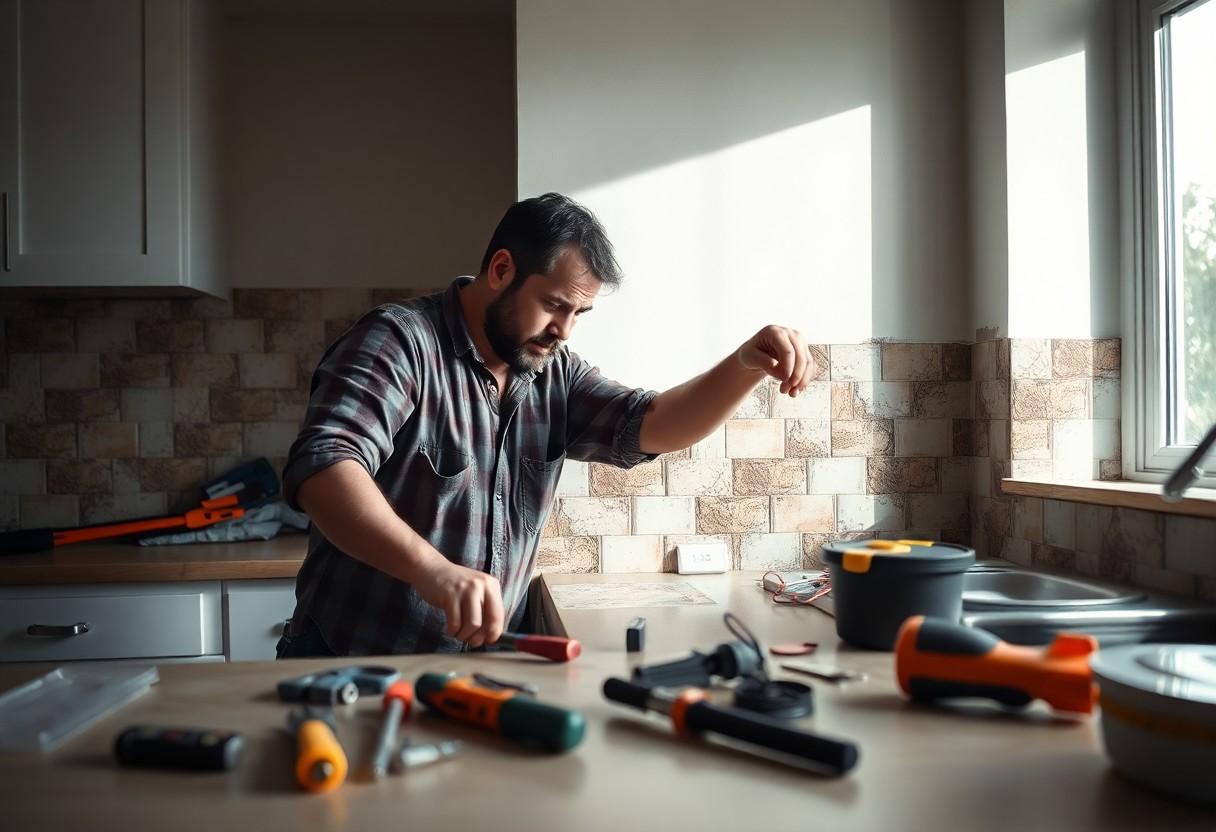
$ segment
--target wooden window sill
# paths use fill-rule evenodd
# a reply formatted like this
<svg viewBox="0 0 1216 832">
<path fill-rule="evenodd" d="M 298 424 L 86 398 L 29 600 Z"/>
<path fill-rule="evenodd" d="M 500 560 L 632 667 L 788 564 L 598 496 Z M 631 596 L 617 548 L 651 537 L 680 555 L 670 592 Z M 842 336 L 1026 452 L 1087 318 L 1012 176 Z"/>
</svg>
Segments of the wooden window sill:
<svg viewBox="0 0 1216 832">
<path fill-rule="evenodd" d="M 1216 519 L 1216 489 L 1191 488 L 1181 501 L 1174 503 L 1166 502 L 1161 496 L 1161 486 L 1157 484 L 1122 481 L 1056 481 L 1006 478 L 1002 480 L 1002 490 L 1005 494 L 1135 509 L 1171 514 Z"/>
</svg>

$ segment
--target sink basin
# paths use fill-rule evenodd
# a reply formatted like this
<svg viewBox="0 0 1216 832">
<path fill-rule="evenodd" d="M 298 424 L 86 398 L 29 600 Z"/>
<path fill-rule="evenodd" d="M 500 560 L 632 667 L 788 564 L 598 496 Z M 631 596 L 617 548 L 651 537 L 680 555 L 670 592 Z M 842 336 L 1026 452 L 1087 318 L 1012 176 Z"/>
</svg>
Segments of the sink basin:
<svg viewBox="0 0 1216 832">
<path fill-rule="evenodd" d="M 1028 571 L 991 569 L 981 568 L 964 574 L 963 604 L 964 610 L 975 610 L 1061 608 L 1075 608 L 1127 603 L 1145 599 L 1144 593 L 1116 588 L 1079 579 Z"/>
</svg>

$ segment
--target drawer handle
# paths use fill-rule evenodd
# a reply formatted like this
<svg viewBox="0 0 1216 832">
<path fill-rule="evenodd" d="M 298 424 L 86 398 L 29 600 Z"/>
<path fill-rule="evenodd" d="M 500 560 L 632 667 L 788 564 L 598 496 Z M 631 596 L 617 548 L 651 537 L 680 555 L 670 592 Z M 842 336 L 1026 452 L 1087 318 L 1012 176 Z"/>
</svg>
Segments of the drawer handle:
<svg viewBox="0 0 1216 832">
<path fill-rule="evenodd" d="M 68 625 L 52 625 L 32 624 L 27 627 L 27 634 L 31 636 L 48 636 L 59 637 L 80 635 L 89 632 L 90 627 L 85 621 Z"/>
</svg>

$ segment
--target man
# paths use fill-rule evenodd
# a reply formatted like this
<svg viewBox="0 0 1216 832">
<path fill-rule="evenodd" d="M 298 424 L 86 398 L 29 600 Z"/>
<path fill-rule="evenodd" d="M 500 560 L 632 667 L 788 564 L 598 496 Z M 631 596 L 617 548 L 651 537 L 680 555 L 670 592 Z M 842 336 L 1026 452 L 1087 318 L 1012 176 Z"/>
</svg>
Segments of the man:
<svg viewBox="0 0 1216 832">
<path fill-rule="evenodd" d="M 766 374 L 781 380 L 780 391 L 793 396 L 804 390 L 815 368 L 807 345 L 796 330 L 767 326 L 711 370 L 661 394 L 629 388 L 606 378 L 564 346 L 579 316 L 590 311 L 602 287 L 619 285 L 619 269 L 603 228 L 589 211 L 564 196 L 552 193 L 513 204 L 496 228 L 477 276 L 458 278 L 444 293 L 380 307 L 367 314 L 327 350 L 314 375 L 309 407 L 284 471 L 285 496 L 313 519 L 309 551 L 297 580 L 297 607 L 278 650 L 279 658 L 452 651 L 494 644 L 505 630 L 520 627 L 540 536 L 565 458 L 629 467 L 693 444 L 720 427 Z"/>
</svg>

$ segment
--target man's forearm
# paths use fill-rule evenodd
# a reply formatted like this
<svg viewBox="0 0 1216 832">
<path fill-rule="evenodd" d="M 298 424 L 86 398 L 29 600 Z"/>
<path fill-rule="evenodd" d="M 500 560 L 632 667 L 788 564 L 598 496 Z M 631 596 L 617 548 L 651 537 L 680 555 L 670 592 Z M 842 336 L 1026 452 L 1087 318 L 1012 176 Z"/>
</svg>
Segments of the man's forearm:
<svg viewBox="0 0 1216 832">
<path fill-rule="evenodd" d="M 653 399 L 643 419 L 640 434 L 640 449 L 645 453 L 664 453 L 689 447 L 712 433 L 736 412 L 759 381 L 765 377 L 764 371 L 745 368 L 736 353 L 724 359 L 714 367 L 690 380 L 668 390 Z"/>
<path fill-rule="evenodd" d="M 325 537 L 345 553 L 406 583 L 414 583 L 418 572 L 433 558 L 443 559 L 442 555 L 395 513 L 365 468 L 353 460 L 343 460 L 318 472 L 301 483 L 296 497 L 298 502 Z"/>
</svg>

